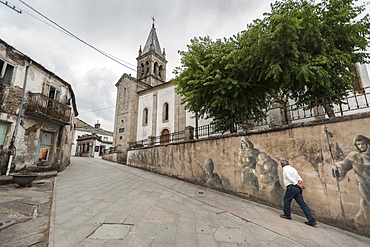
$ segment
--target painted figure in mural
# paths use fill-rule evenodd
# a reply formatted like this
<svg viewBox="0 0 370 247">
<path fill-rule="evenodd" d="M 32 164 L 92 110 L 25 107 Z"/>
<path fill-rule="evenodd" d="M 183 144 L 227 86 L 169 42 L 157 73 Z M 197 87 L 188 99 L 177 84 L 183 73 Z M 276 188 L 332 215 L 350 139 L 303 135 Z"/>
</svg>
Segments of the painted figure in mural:
<svg viewBox="0 0 370 247">
<path fill-rule="evenodd" d="M 221 188 L 223 187 L 222 182 L 218 174 L 213 172 L 214 168 L 214 163 L 212 159 L 211 158 L 207 158 L 205 162 L 204 168 L 205 180 L 205 184 L 216 188 Z"/>
<path fill-rule="evenodd" d="M 361 196 L 360 203 L 360 208 L 354 219 L 354 222 L 360 224 L 365 225 L 369 225 L 370 219 L 370 140 L 366 137 L 361 135 L 357 135 L 354 139 L 353 144 L 357 150 L 349 153 L 343 161 L 336 163 L 334 167 L 332 168 L 333 176 L 338 178 L 340 181 L 343 180 L 349 170 L 353 169 L 356 177 L 359 183 L 359 191 Z"/>
<path fill-rule="evenodd" d="M 264 152 L 260 152 L 260 153 L 257 158 L 257 162 L 256 167 L 254 171 L 254 173 L 258 179 L 259 189 L 263 190 L 267 189 L 268 190 L 273 188 L 275 182 L 278 181 L 278 163 L 274 160 L 268 155 Z"/>
<path fill-rule="evenodd" d="M 257 162 L 256 167 L 253 171 L 258 180 L 259 189 L 258 193 L 260 197 L 264 197 L 273 199 L 278 204 L 280 205 L 283 192 L 283 189 L 281 185 L 279 180 L 278 169 L 278 163 L 274 160 L 268 155 L 264 152 L 260 152 L 257 158 Z"/>
<path fill-rule="evenodd" d="M 259 154 L 259 150 L 254 148 L 254 146 L 251 142 L 247 137 L 242 137 L 241 140 L 240 144 L 239 157 L 238 164 L 241 170 L 242 190 L 253 194 L 257 194 L 258 192 L 258 186 L 259 188 L 257 176 L 255 175 L 253 171 L 256 167 L 257 162 L 257 158 Z"/>
<path fill-rule="evenodd" d="M 284 203 L 284 208 L 283 210 L 284 214 L 281 214 L 280 217 L 286 219 L 291 219 L 291 203 L 294 198 L 303 211 L 308 221 L 304 223 L 311 226 L 317 225 L 316 220 L 312 215 L 309 208 L 303 199 L 302 190 L 306 188 L 302 184 L 303 180 L 298 173 L 297 170 L 289 165 L 289 161 L 286 159 L 281 159 L 280 163 L 283 169 L 283 176 L 284 184 L 286 187 L 286 191 L 283 199 Z"/>
</svg>

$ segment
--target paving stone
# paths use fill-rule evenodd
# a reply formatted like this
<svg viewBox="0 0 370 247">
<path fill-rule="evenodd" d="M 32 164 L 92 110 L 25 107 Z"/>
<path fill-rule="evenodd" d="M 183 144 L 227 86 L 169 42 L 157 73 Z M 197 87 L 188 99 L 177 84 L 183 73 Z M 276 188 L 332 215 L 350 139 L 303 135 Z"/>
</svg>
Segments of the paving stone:
<svg viewBox="0 0 370 247">
<path fill-rule="evenodd" d="M 96 231 L 87 238 L 94 239 L 101 239 L 105 240 L 110 239 L 124 239 L 124 238 L 130 230 L 132 227 L 131 225 L 117 224 L 102 224 Z"/>
<path fill-rule="evenodd" d="M 177 238 L 175 243 L 175 247 L 192 247 L 197 246 L 196 243 L 196 239 L 187 239 Z"/>
<path fill-rule="evenodd" d="M 176 234 L 177 228 L 176 226 L 164 225 L 160 225 L 157 230 L 156 234 L 153 241 L 153 245 L 156 244 L 169 244 L 172 246 L 174 246 L 176 238 Z"/>
<path fill-rule="evenodd" d="M 213 228 L 213 232 L 215 240 L 218 242 L 222 242 L 241 243 L 239 244 L 243 243 L 244 237 L 243 239 L 242 232 L 241 233 L 240 229 L 227 227 L 219 227 L 217 228 Z"/>
</svg>

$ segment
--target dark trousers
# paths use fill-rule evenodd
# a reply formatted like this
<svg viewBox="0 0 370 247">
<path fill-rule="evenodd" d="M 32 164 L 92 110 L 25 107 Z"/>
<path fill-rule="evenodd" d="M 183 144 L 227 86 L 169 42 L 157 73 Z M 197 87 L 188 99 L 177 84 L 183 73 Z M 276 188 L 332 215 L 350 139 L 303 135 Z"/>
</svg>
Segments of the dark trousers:
<svg viewBox="0 0 370 247">
<path fill-rule="evenodd" d="M 291 217 L 291 203 L 294 198 L 303 211 L 306 217 L 309 222 L 316 222 L 315 218 L 312 215 L 308 206 L 304 201 L 302 194 L 302 189 L 298 187 L 293 185 L 288 185 L 290 186 L 287 186 L 284 198 L 284 207 L 283 212 L 284 210 L 284 215 L 288 217 Z"/>
</svg>

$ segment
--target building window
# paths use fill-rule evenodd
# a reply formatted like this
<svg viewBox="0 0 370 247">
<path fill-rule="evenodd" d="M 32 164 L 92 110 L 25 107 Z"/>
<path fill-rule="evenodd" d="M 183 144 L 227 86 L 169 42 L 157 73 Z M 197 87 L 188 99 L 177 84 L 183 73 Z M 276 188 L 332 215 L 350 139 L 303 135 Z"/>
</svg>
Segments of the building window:
<svg viewBox="0 0 370 247">
<path fill-rule="evenodd" d="M 163 108 L 163 122 L 167 122 L 169 119 L 169 107 L 168 103 L 164 103 Z"/>
<path fill-rule="evenodd" d="M 158 71 L 158 64 L 156 61 L 154 64 L 154 74 L 157 75 Z"/>
<path fill-rule="evenodd" d="M 162 78 L 162 68 L 163 70 L 162 66 L 159 66 L 159 69 L 158 74 L 159 78 Z"/>
<path fill-rule="evenodd" d="M 119 128 L 119 133 L 120 133 L 124 132 L 125 128 Z"/>
<path fill-rule="evenodd" d="M 148 124 L 148 110 L 146 107 L 143 111 L 143 116 L 142 120 L 143 118 L 142 124 L 143 126 L 147 126 Z"/>
<path fill-rule="evenodd" d="M 170 133 L 168 129 L 164 129 L 161 134 L 160 138 L 160 142 L 161 144 L 165 144 L 170 142 Z"/>
<path fill-rule="evenodd" d="M 141 76 L 143 76 L 145 72 L 145 69 L 144 64 L 141 64 Z"/>
<path fill-rule="evenodd" d="M 0 83 L 1 83 L 5 84 L 10 85 L 12 80 L 14 68 L 15 67 L 11 65 L 4 61 L 0 60 Z"/>
<path fill-rule="evenodd" d="M 119 139 L 122 140 L 122 136 L 120 136 Z"/>
<path fill-rule="evenodd" d="M 149 73 L 150 72 L 150 68 L 148 60 L 146 63 L 146 69 L 145 73 Z"/>
<path fill-rule="evenodd" d="M 59 102 L 60 96 L 60 90 L 59 90 L 52 86 L 46 83 L 44 83 L 44 93 L 42 93 L 50 98 L 55 100 Z"/>
</svg>

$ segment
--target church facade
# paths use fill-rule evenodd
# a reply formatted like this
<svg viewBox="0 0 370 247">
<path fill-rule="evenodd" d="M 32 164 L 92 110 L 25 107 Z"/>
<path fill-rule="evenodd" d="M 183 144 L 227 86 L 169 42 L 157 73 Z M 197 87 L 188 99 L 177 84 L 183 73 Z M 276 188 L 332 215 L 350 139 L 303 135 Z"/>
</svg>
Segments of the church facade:
<svg viewBox="0 0 370 247">
<path fill-rule="evenodd" d="M 170 134 L 176 132 L 184 130 L 187 125 L 195 126 L 195 121 L 192 114 L 186 111 L 183 105 L 180 104 L 182 98 L 175 91 L 175 85 L 170 81 L 166 81 L 166 67 L 167 63 L 165 49 L 161 49 L 155 26 L 153 24 L 144 47 L 140 47 L 137 59 L 137 73 L 136 78 L 128 74 L 124 73 L 116 84 L 117 93 L 113 145 L 117 151 L 125 153 L 129 146 L 128 142 L 135 142 L 139 140 L 145 140 L 151 137 L 162 136 L 168 138 Z"/>
</svg>

